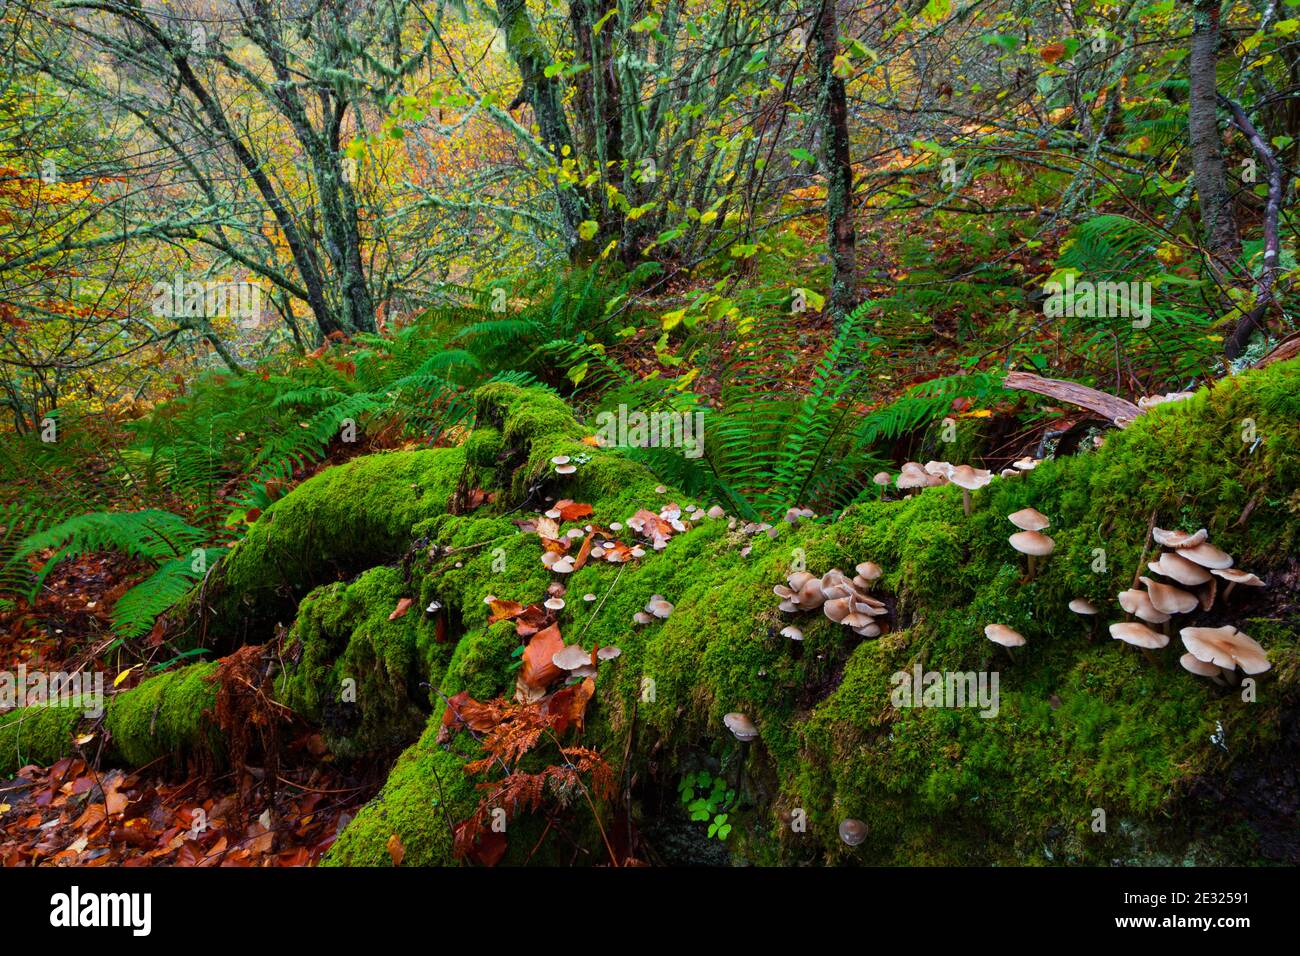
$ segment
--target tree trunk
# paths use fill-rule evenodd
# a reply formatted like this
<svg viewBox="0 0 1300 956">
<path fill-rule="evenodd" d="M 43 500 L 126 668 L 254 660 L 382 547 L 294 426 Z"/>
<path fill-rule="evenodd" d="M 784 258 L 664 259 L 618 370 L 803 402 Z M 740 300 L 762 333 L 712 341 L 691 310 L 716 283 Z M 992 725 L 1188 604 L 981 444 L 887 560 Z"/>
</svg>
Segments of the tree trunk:
<svg viewBox="0 0 1300 956">
<path fill-rule="evenodd" d="M 566 146 L 571 157 L 574 146 L 572 134 L 564 111 L 562 86 L 558 78 L 544 75 L 551 60 L 532 23 L 524 0 L 496 0 L 499 22 L 509 52 L 521 74 L 523 98 L 531 105 L 543 143 L 559 165 L 563 164 Z M 584 258 L 592 243 L 580 240 L 579 227 L 587 215 L 585 196 L 578 186 L 557 182 L 558 201 L 564 223 L 571 260 Z"/>
<path fill-rule="evenodd" d="M 856 304 L 856 268 L 852 170 L 850 156 L 845 83 L 834 71 L 834 62 L 838 45 L 838 31 L 835 0 L 821 0 L 815 28 L 817 70 L 819 79 L 823 150 L 827 190 L 828 248 L 833 270 L 829 310 L 837 318 L 848 314 Z"/>
<path fill-rule="evenodd" d="M 1216 67 L 1220 33 L 1221 0 L 1193 0 L 1194 27 L 1190 46 L 1188 127 L 1192 150 L 1192 164 L 1211 269 L 1217 277 L 1229 277 L 1237 270 L 1241 254 L 1240 238 L 1231 203 L 1217 118 L 1217 92 Z"/>
</svg>

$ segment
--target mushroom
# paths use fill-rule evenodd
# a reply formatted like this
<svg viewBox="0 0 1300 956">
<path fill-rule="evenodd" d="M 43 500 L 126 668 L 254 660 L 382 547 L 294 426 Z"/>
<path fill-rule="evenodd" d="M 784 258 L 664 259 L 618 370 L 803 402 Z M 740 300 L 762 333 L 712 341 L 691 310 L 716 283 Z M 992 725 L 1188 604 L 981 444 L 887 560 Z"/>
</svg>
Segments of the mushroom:
<svg viewBox="0 0 1300 956">
<path fill-rule="evenodd" d="M 881 472 L 876 474 L 873 478 L 873 483 L 879 487 L 879 499 L 883 500 L 885 489 L 891 484 L 891 477 L 888 472 Z"/>
<path fill-rule="evenodd" d="M 1012 467 L 1018 471 L 1028 471 L 1032 470 L 1038 466 L 1039 460 L 1029 457 L 1024 457 L 1013 462 Z"/>
<path fill-rule="evenodd" d="M 867 837 L 867 825 L 858 819 L 849 818 L 841 821 L 838 827 L 838 833 L 841 840 L 848 846 L 855 847 L 861 844 Z"/>
<path fill-rule="evenodd" d="M 1193 547 L 1186 547 L 1179 549 L 1181 556 L 1203 567 L 1214 569 L 1225 569 L 1231 567 L 1234 562 L 1232 557 L 1222 550 L 1207 542 L 1203 542 Z"/>
<path fill-rule="evenodd" d="M 993 475 L 989 470 L 976 469 L 969 465 L 962 465 L 952 467 L 947 476 L 952 483 L 962 489 L 964 513 L 969 517 L 971 509 L 970 492 L 986 486 L 992 481 Z"/>
<path fill-rule="evenodd" d="M 864 590 L 870 590 L 871 586 L 883 575 L 883 569 L 874 562 L 868 561 L 855 566 L 856 574 L 852 582 L 856 586 Z"/>
<path fill-rule="evenodd" d="M 733 734 L 737 740 L 746 743 L 759 738 L 759 731 L 749 717 L 742 713 L 732 711 L 724 716 L 723 723 Z"/>
<path fill-rule="evenodd" d="M 1189 532 L 1173 530 L 1166 530 L 1152 527 L 1152 537 L 1157 543 L 1165 547 L 1177 549 L 1191 548 L 1204 543 L 1208 537 L 1208 531 L 1203 528 L 1195 532 Z"/>
<path fill-rule="evenodd" d="M 706 513 L 709 518 L 716 519 L 723 517 L 725 513 L 724 509 L 718 505 L 713 505 Z"/>
<path fill-rule="evenodd" d="M 1117 639 L 1146 650 L 1164 648 L 1169 642 L 1168 635 L 1152 630 L 1144 624 L 1136 622 L 1119 622 L 1110 625 L 1109 630 L 1113 638 Z"/>
<path fill-rule="evenodd" d="M 1179 663 L 1184 669 L 1198 676 L 1208 677 L 1216 683 L 1222 685 L 1226 683 L 1223 678 L 1221 668 L 1212 663 L 1201 661 L 1189 652 L 1180 656 Z"/>
<path fill-rule="evenodd" d="M 552 457 L 551 462 L 554 467 L 554 471 L 558 474 L 565 475 L 574 473 L 577 467 L 570 463 L 571 459 L 567 456 L 563 455 Z"/>
<path fill-rule="evenodd" d="M 591 665 L 591 654 L 583 649 L 580 645 L 574 645 L 567 645 L 552 655 L 552 664 L 566 671 L 571 672 Z"/>
<path fill-rule="evenodd" d="M 562 610 L 565 606 L 565 601 L 559 597 L 553 597 L 548 599 L 544 603 L 544 607 L 550 610 L 555 611 Z"/>
<path fill-rule="evenodd" d="M 596 595 L 593 593 L 587 593 L 583 595 L 583 601 L 588 603 L 596 601 Z"/>
<path fill-rule="evenodd" d="M 930 483 L 931 476 L 916 462 L 907 462 L 903 466 L 895 481 L 896 486 L 901 490 L 905 490 L 928 487 Z"/>
<path fill-rule="evenodd" d="M 1226 602 L 1235 586 L 1242 585 L 1252 587 L 1264 587 L 1264 582 L 1254 574 L 1238 569 L 1217 569 L 1212 570 L 1212 574 L 1229 582 L 1223 596 Z"/>
<path fill-rule="evenodd" d="M 1009 627 L 1001 624 L 990 624 L 985 627 L 984 631 L 985 635 L 990 641 L 1008 648 L 1025 645 L 1026 640 L 1020 633 Z"/>
<path fill-rule="evenodd" d="M 1096 617 L 1099 613 L 1098 609 L 1092 602 L 1085 598 L 1074 598 L 1068 604 L 1069 611 L 1089 619 L 1089 639 L 1091 640 L 1095 633 L 1096 625 Z"/>
<path fill-rule="evenodd" d="M 621 656 L 621 649 L 613 644 L 607 646 L 598 648 L 596 656 L 600 660 L 611 660 Z"/>
<path fill-rule="evenodd" d="M 1181 629 L 1179 633 L 1184 645 L 1191 654 L 1201 661 L 1214 664 L 1229 672 L 1239 667 L 1247 674 L 1263 673 L 1271 668 L 1266 652 L 1257 642 L 1230 624 L 1218 628 L 1202 627 L 1189 627 Z"/>
<path fill-rule="evenodd" d="M 1032 580 L 1035 574 L 1035 561 L 1037 557 L 1047 556 L 1054 550 L 1055 544 L 1053 539 L 1037 531 L 1021 531 L 1010 536 L 1008 540 L 1014 549 L 1028 556 L 1028 579 Z"/>
<path fill-rule="evenodd" d="M 673 605 L 667 601 L 660 595 L 652 595 L 650 601 L 644 606 L 644 611 L 660 619 L 664 619 L 668 618 L 674 609 Z"/>
<path fill-rule="evenodd" d="M 1040 532 L 1049 527 L 1050 521 L 1045 515 L 1033 508 L 1025 508 L 1008 515 L 1008 520 L 1018 528 L 1027 531 Z"/>
<path fill-rule="evenodd" d="M 1148 563 L 1148 568 L 1154 572 L 1170 578 L 1181 584 L 1192 586 L 1203 584 L 1210 580 L 1211 576 L 1209 571 L 1197 564 L 1184 558 L 1177 551 L 1161 553 L 1158 561 Z"/>
<path fill-rule="evenodd" d="M 633 622 L 638 625 L 644 625 L 652 623 L 655 619 L 652 615 L 643 611 L 639 611 L 633 614 Z"/>
<path fill-rule="evenodd" d="M 1197 599 L 1194 595 L 1179 588 L 1159 582 L 1145 576 L 1140 576 L 1139 581 L 1146 585 L 1149 598 L 1153 607 L 1160 612 L 1171 615 L 1188 613 L 1198 605 Z"/>
<path fill-rule="evenodd" d="M 1129 589 L 1117 595 L 1121 606 L 1126 612 L 1150 623 L 1162 624 L 1169 620 L 1171 615 L 1157 610 L 1152 603 L 1148 593 L 1137 589 Z"/>
<path fill-rule="evenodd" d="M 793 641 L 802 642 L 804 638 L 802 630 L 792 625 L 788 625 L 780 631 L 781 636 L 786 637 Z"/>
</svg>

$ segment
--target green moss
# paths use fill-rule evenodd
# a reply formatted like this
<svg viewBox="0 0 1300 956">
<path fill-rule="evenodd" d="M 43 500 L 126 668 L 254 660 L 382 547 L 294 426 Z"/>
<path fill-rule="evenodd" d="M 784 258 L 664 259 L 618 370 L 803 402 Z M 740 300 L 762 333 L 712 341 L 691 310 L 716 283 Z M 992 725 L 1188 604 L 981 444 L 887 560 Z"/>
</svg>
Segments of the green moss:
<svg viewBox="0 0 1300 956">
<path fill-rule="evenodd" d="M 110 745 L 114 754 L 130 766 L 139 767 L 163 757 L 179 760 L 196 752 L 220 753 L 220 739 L 213 714 L 218 686 L 212 678 L 218 667 L 216 661 L 192 665 L 148 679 L 135 688 L 112 697 L 107 704 L 105 723 L 110 735 Z"/>
<path fill-rule="evenodd" d="M 1230 379 L 1188 402 L 1157 408 L 1095 452 L 1056 462 L 977 492 L 970 517 L 956 488 L 929 489 L 907 501 L 862 503 L 832 522 L 814 521 L 750 539 L 714 520 L 675 537 L 665 552 L 619 568 L 596 561 L 569 577 L 561 627 L 569 641 L 622 647 L 622 657 L 602 664 L 583 742 L 600 749 L 617 771 L 672 789 L 682 763 L 703 756 L 733 774 L 741 763 L 740 747 L 720 723 L 723 713 L 740 709 L 756 721 L 763 737 L 745 755 L 745 805 L 735 815 L 734 851 L 760 862 L 1002 863 L 1178 859 L 1251 860 L 1251 840 L 1199 823 L 1191 785 L 1275 744 L 1284 715 L 1295 705 L 1300 656 L 1293 618 L 1250 620 L 1243 627 L 1263 642 L 1275 665 L 1254 705 L 1178 670 L 1176 645 L 1148 660 L 1070 614 L 1067 601 L 1081 595 L 1109 608 L 1140 566 L 1148 524 L 1209 529 L 1214 541 L 1259 574 L 1278 568 L 1296 544 L 1300 459 L 1289 440 L 1300 415 L 1300 369 L 1293 363 Z M 469 516 L 432 516 L 412 527 L 433 554 L 415 565 L 420 602 L 437 598 L 451 609 L 456 643 L 448 659 L 414 655 L 444 696 L 466 689 L 479 698 L 510 693 L 516 639 L 510 624 L 487 625 L 487 594 L 526 603 L 540 599 L 548 582 L 537 537 L 486 508 Z M 590 447 L 560 399 L 497 384 L 479 392 L 480 466 L 494 461 L 499 510 L 541 508 L 548 496 L 588 501 L 602 526 L 683 496 L 655 493 L 655 477 L 621 456 Z M 382 795 L 351 824 L 330 856 L 334 863 L 387 863 L 386 841 L 398 832 L 413 863 L 449 861 L 450 830 L 440 808 L 463 820 L 476 800 L 461 769 L 475 747 L 463 734 L 449 751 L 433 744 L 439 700 L 429 730 L 399 761 Z M 870 559 L 887 569 L 876 589 L 895 606 L 895 632 L 865 643 L 816 614 L 797 617 L 806 637 L 798 651 L 778 631 L 787 621 L 770 590 L 801 560 L 817 573 Z M 890 704 L 891 675 L 918 662 L 924 669 L 999 672 L 1000 712 L 986 720 L 973 710 L 897 709 Z M 1009 547 L 1007 513 L 1032 505 L 1050 516 L 1057 549 L 1029 581 L 1025 559 Z M 374 621 L 396 592 L 379 588 L 339 620 L 319 662 L 345 650 L 343 621 Z M 636 628 L 631 617 L 656 592 L 677 605 L 669 620 Z M 1026 634 L 1028 646 L 1007 652 L 984 639 L 983 626 L 1006 623 Z M 851 851 L 837 840 L 834 828 L 847 815 L 868 822 L 868 842 Z M 587 457 L 573 476 L 554 475 L 551 456 Z M 807 813 L 808 831 L 796 834 L 785 820 L 796 807 Z M 1232 743 L 1228 754 L 1209 741 L 1219 725 Z M 1240 441 L 1247 418 L 1261 441 L 1253 446 Z M 1107 833 L 1092 832 L 1096 809 L 1108 816 Z M 335 587 L 328 601 L 346 603 L 347 588 Z"/>
<path fill-rule="evenodd" d="M 313 587 L 400 557 L 410 545 L 412 528 L 420 519 L 446 511 L 450 497 L 465 472 L 465 452 L 460 448 L 390 453 L 362 457 L 315 475 L 266 510 L 247 535 L 225 556 L 204 586 L 197 587 L 173 615 L 186 624 L 186 638 L 223 647 L 262 642 L 271 637 L 271 624 L 291 618 L 296 603 Z"/>
<path fill-rule="evenodd" d="M 70 752 L 74 735 L 83 717 L 82 710 L 73 707 L 41 705 L 35 705 L 14 710 L 0 716 L 0 776 L 8 776 L 26 764 L 48 765 Z"/>
<path fill-rule="evenodd" d="M 393 621 L 389 619 L 401 599 L 411 597 L 412 590 L 398 569 L 382 567 L 366 572 L 350 584 L 337 583 L 315 590 L 303 601 L 289 636 L 289 654 L 298 663 L 288 666 L 278 683 L 278 697 L 296 712 L 323 727 L 332 753 L 344 758 L 397 752 L 418 736 L 429 715 L 428 689 L 421 686 L 440 673 L 450 655 L 451 645 L 435 643 L 433 622 L 413 600 L 409 612 Z"/>
</svg>

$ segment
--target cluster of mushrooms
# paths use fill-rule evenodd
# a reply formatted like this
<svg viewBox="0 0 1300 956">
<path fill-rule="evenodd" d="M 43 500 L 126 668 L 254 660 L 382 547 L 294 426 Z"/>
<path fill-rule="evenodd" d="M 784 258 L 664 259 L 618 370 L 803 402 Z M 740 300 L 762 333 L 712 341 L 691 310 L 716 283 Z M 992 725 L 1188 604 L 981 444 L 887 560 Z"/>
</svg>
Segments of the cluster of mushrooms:
<svg viewBox="0 0 1300 956">
<path fill-rule="evenodd" d="M 1127 614 L 1138 619 L 1111 624 L 1108 629 L 1114 638 L 1150 651 L 1168 646 L 1171 619 L 1176 616 L 1197 610 L 1210 611 L 1218 598 L 1219 580 L 1227 582 L 1222 595 L 1225 603 L 1236 586 L 1262 587 L 1264 582 L 1254 574 L 1233 567 L 1233 557 L 1209 542 L 1205 528 L 1194 532 L 1171 531 L 1153 527 L 1152 538 L 1165 549 L 1156 560 L 1148 562 L 1147 569 L 1167 582 L 1143 575 L 1138 578 L 1146 590 L 1132 588 L 1118 594 L 1120 604 Z M 1178 632 L 1187 651 L 1179 660 L 1182 668 L 1221 684 L 1233 679 L 1237 668 L 1250 675 L 1266 672 L 1272 665 L 1260 644 L 1230 624 L 1217 627 L 1184 627 Z M 1084 614 L 1097 612 L 1086 602 L 1071 602 L 1071 609 Z M 1161 631 L 1153 630 L 1151 624 L 1161 625 Z"/>
<path fill-rule="evenodd" d="M 820 608 L 828 619 L 849 628 L 860 636 L 871 638 L 880 636 L 882 629 L 876 618 L 888 615 L 888 607 L 869 593 L 883 572 L 879 565 L 869 561 L 856 565 L 854 577 L 850 578 L 838 569 L 832 569 L 820 577 L 805 571 L 794 572 L 788 576 L 786 585 L 776 585 L 772 591 L 782 599 L 778 609 L 786 613 L 814 611 Z M 792 624 L 781 631 L 782 635 L 796 641 L 803 641 L 803 632 Z"/>
</svg>

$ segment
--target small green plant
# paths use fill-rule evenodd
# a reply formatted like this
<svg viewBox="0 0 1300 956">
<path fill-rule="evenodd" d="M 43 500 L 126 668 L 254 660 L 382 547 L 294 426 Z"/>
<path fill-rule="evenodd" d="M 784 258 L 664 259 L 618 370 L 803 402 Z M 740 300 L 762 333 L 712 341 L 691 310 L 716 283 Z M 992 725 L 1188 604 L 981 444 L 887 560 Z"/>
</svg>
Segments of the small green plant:
<svg viewBox="0 0 1300 956">
<path fill-rule="evenodd" d="M 729 787 L 723 778 L 714 776 L 706 770 L 684 774 L 678 788 L 681 801 L 693 822 L 709 822 L 708 837 L 725 841 L 732 829 L 726 812 L 732 805 L 736 796 L 735 790 Z"/>
</svg>

